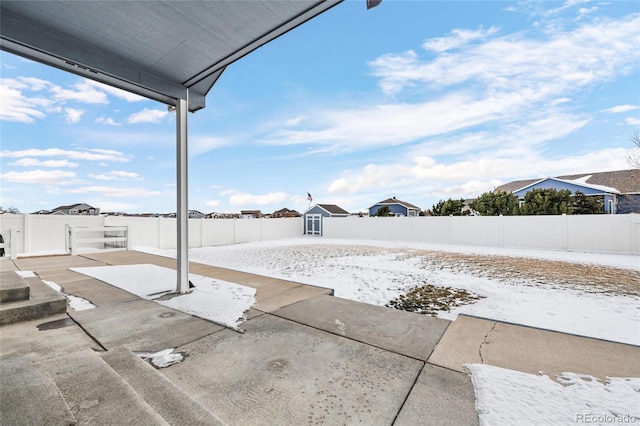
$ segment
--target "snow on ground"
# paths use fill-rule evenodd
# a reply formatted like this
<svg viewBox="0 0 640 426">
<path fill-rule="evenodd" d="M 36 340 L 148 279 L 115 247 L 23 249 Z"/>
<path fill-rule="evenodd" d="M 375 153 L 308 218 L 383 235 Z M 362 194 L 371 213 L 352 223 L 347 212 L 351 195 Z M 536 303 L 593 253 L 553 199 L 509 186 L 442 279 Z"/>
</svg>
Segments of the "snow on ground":
<svg viewBox="0 0 640 426">
<path fill-rule="evenodd" d="M 636 345 L 640 345 L 640 297 L 636 295 L 623 295 L 590 290 L 580 286 L 569 286 L 551 282 L 542 283 L 516 275 L 508 279 L 488 278 L 461 268 L 457 270 L 432 262 L 424 262 L 420 253 L 426 250 L 469 254 L 511 256 L 609 266 L 624 269 L 627 275 L 640 271 L 640 256 L 627 254 L 586 253 L 425 244 L 377 241 L 362 241 L 316 238 L 310 237 L 191 249 L 189 255 L 191 261 L 305 283 L 335 289 L 335 296 L 372 304 L 384 305 L 413 287 L 428 284 L 464 289 L 484 297 L 475 303 L 458 307 L 437 316 L 453 321 L 461 313 L 491 319 Z M 175 257 L 175 250 L 136 248 L 140 250 Z"/>
<path fill-rule="evenodd" d="M 555 381 L 545 375 L 535 375 L 501 368 L 484 364 L 465 364 L 466 368 L 471 372 L 477 400 L 476 405 L 481 425 L 549 425 L 604 424 L 631 424 L 640 423 L 640 405 L 637 400 L 640 389 L 640 378 L 609 378 L 607 383 L 602 383 L 592 376 L 564 373 Z"/>
<path fill-rule="evenodd" d="M 239 326 L 245 319 L 244 313 L 255 303 L 255 289 L 237 284 L 193 274 L 188 277 L 195 287 L 192 292 L 180 295 L 168 295 L 176 290 L 176 271 L 155 265 L 142 264 L 140 265 L 129 265 L 94 267 L 72 268 L 71 270 L 103 281 L 148 300 L 152 300 L 167 307 L 191 314 L 217 323 L 239 331 Z"/>
</svg>

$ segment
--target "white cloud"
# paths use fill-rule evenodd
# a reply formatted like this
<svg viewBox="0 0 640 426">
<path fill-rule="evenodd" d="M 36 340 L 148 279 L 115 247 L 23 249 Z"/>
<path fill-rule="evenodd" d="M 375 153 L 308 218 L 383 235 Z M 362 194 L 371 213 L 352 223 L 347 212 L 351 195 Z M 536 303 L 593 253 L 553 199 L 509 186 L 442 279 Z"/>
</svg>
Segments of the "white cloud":
<svg viewBox="0 0 640 426">
<path fill-rule="evenodd" d="M 139 174 L 134 172 L 118 171 L 110 171 L 110 172 L 103 174 L 94 175 L 92 174 L 88 176 L 98 180 L 108 181 L 123 180 L 135 180 L 140 178 Z"/>
<path fill-rule="evenodd" d="M 589 25 L 583 24 L 572 30 L 555 30 L 546 32 L 541 40 L 530 37 L 528 33 L 520 33 L 466 45 L 458 51 L 451 51 L 424 61 L 413 51 L 382 56 L 370 63 L 373 73 L 380 78 L 380 87 L 389 94 L 410 96 L 411 102 L 391 102 L 376 104 L 370 101 L 348 108 L 332 106 L 309 113 L 307 119 L 294 128 L 284 126 L 261 139 L 265 143 L 277 145 L 308 145 L 316 147 L 314 152 L 347 152 L 382 146 L 386 147 L 432 140 L 437 137 L 456 136 L 460 132 L 485 131 L 492 135 L 495 129 L 534 126 L 536 122 L 557 123 L 557 117 L 572 130 L 578 129 L 592 118 L 566 113 L 577 106 L 571 102 L 572 97 L 580 95 L 588 88 L 638 69 L 636 46 L 640 44 L 637 29 L 640 25 L 640 17 L 635 15 L 618 20 L 600 19 Z M 459 38 L 490 37 L 496 31 L 492 29 L 464 34 Z M 555 125 L 546 131 L 550 135 L 545 140 L 550 141 L 568 132 Z"/>
<path fill-rule="evenodd" d="M 79 109 L 71 108 L 65 108 L 66 119 L 67 123 L 71 124 L 75 124 L 79 122 L 81 117 L 85 112 L 85 111 Z"/>
<path fill-rule="evenodd" d="M 113 126 L 120 126 L 120 123 L 118 123 L 114 120 L 112 118 L 108 117 L 101 116 L 95 120 L 96 123 L 108 125 Z"/>
<path fill-rule="evenodd" d="M 590 2 L 590 0 L 567 0 L 562 6 L 555 9 L 550 9 L 545 11 L 543 15 L 552 15 L 557 14 L 561 12 L 574 6 Z"/>
<path fill-rule="evenodd" d="M 301 116 L 299 116 L 286 120 L 285 123 L 286 126 L 294 126 L 298 124 L 303 121 L 307 120 L 308 117 L 303 115 Z"/>
<path fill-rule="evenodd" d="M 614 113 L 620 113 L 627 112 L 633 110 L 640 109 L 640 106 L 636 105 L 632 105 L 626 104 L 624 105 L 620 105 L 610 108 L 604 110 L 605 112 Z"/>
<path fill-rule="evenodd" d="M 631 125 L 636 126 L 640 126 L 640 118 L 636 117 L 629 117 L 625 119 L 625 123 Z"/>
<path fill-rule="evenodd" d="M 229 204 L 233 206 L 260 206 L 283 202 L 287 200 L 288 196 L 285 192 L 274 192 L 262 195 L 258 195 L 243 193 L 233 190 L 221 191 L 221 195 L 229 195 Z"/>
<path fill-rule="evenodd" d="M 18 172 L 8 172 L 1 175 L 2 179 L 8 182 L 38 184 L 49 184 L 54 181 L 58 185 L 66 185 L 76 183 L 76 174 L 73 172 L 58 170 L 49 171 L 37 170 L 32 171 Z"/>
<path fill-rule="evenodd" d="M 109 94 L 125 100 L 129 102 L 137 102 L 147 100 L 147 98 L 141 96 L 124 90 L 101 83 L 96 81 L 90 80 L 86 80 L 86 84 Z"/>
<path fill-rule="evenodd" d="M 499 30 L 496 26 L 485 30 L 482 26 L 479 30 L 456 29 L 452 30 L 450 36 L 434 38 L 425 41 L 422 46 L 425 50 L 439 52 L 443 52 L 461 47 L 475 40 L 482 40 L 493 34 L 497 33 Z"/>
<path fill-rule="evenodd" d="M 592 82 L 607 80 L 638 66 L 636 49 L 639 42 L 637 29 L 640 24 L 640 17 L 633 16 L 619 20 L 603 20 L 591 25 L 583 25 L 572 31 L 551 33 L 546 40 L 527 39 L 524 34 L 517 34 L 494 39 L 481 44 L 469 46 L 459 52 L 442 55 L 431 61 L 421 63 L 415 53 L 396 55 L 384 55 L 370 63 L 374 75 L 381 78 L 380 87 L 387 93 L 396 93 L 405 87 L 418 83 L 447 86 L 471 82 L 484 83 L 488 95 L 498 92 L 514 91 L 533 96 L 532 100 L 576 91 Z"/>
<path fill-rule="evenodd" d="M 200 155 L 213 150 L 229 144 L 231 140 L 221 137 L 215 137 L 197 136 L 197 135 L 189 138 L 189 151 L 190 155 L 195 156 Z"/>
<path fill-rule="evenodd" d="M 142 188 L 124 188 L 118 187 L 96 186 L 88 186 L 84 187 L 80 187 L 67 191 L 68 193 L 77 194 L 99 193 L 102 197 L 125 198 L 146 197 L 155 196 L 162 194 L 158 191 L 155 191 Z"/>
<path fill-rule="evenodd" d="M 51 148 L 49 149 L 33 149 L 14 151 L 4 151 L 0 152 L 0 157 L 12 158 L 33 157 L 59 157 L 68 158 L 74 160 L 99 161 L 124 162 L 130 161 L 130 158 L 125 157 L 123 153 L 112 150 L 95 149 L 87 151 L 77 151 L 65 150 L 57 148 Z"/>
<path fill-rule="evenodd" d="M 91 84 L 88 80 L 84 80 L 73 85 L 69 89 L 54 85 L 49 89 L 53 96 L 54 100 L 62 102 L 72 101 L 90 104 L 109 104 L 108 98 L 105 92 L 100 90 L 95 86 Z"/>
<path fill-rule="evenodd" d="M 47 160 L 43 161 L 33 158 L 26 157 L 14 162 L 8 164 L 13 166 L 34 167 L 49 167 L 53 168 L 68 167 L 74 168 L 79 166 L 79 163 L 71 162 L 67 160 Z"/>
<path fill-rule="evenodd" d="M 544 158 L 533 150 L 527 152 L 523 149 L 518 156 L 499 155 L 494 152 L 480 154 L 469 159 L 447 163 L 428 156 L 409 158 L 402 162 L 382 164 L 370 164 L 357 171 L 348 172 L 328 185 L 328 193 L 336 195 L 354 194 L 369 191 L 374 192 L 382 187 L 388 189 L 412 187 L 417 193 L 458 198 L 471 198 L 490 190 L 504 182 L 494 177 L 499 176 L 503 179 L 520 179 L 624 169 L 627 167 L 625 160 L 625 151 L 622 147 L 591 152 L 580 155 L 572 155 L 555 158 Z"/>
<path fill-rule="evenodd" d="M 129 212 L 138 210 L 141 206 L 137 204 L 128 203 L 108 200 L 101 198 L 98 199 L 92 200 L 88 204 L 99 206 L 101 212 Z"/>
<path fill-rule="evenodd" d="M 128 117 L 126 121 L 130 124 L 145 123 L 160 123 L 164 117 L 168 115 L 168 111 L 156 110 L 145 108 L 142 111 L 132 114 Z"/>
<path fill-rule="evenodd" d="M 45 98 L 37 96 L 33 98 L 22 93 L 22 90 L 31 90 L 31 86 L 23 80 L 2 78 L 0 81 L 0 99 L 3 99 L 0 103 L 0 120 L 25 123 L 32 123 L 37 119 L 43 119 L 46 115 L 41 111 L 51 105 L 51 101 Z"/>
<path fill-rule="evenodd" d="M 213 200 L 205 202 L 205 205 L 209 207 L 217 207 L 221 204 L 219 200 Z"/>
</svg>

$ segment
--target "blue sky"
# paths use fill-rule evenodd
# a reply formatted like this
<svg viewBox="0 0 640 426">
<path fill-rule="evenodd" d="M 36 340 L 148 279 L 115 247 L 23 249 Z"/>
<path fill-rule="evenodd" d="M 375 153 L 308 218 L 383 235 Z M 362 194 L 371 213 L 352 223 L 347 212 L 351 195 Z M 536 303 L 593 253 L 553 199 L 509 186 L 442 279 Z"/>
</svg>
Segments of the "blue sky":
<svg viewBox="0 0 640 426">
<path fill-rule="evenodd" d="M 316 203 L 336 204 L 352 212 L 364 211 L 370 206 L 393 195 L 427 210 L 440 199 L 473 197 L 511 180 L 631 168 L 624 156 L 632 148 L 631 135 L 640 128 L 640 5 L 637 1 L 510 2 L 506 1 L 385 1 L 367 12 L 364 0 L 343 3 L 229 66 L 207 97 L 207 108 L 189 115 L 189 208 L 208 213 L 259 209 L 266 214 L 284 207 L 306 211 L 308 191 Z M 165 106 L 2 51 L 0 95 L 1 177 L 0 205 L 30 212 L 84 201 L 104 211 L 175 212 L 175 117 Z"/>
</svg>

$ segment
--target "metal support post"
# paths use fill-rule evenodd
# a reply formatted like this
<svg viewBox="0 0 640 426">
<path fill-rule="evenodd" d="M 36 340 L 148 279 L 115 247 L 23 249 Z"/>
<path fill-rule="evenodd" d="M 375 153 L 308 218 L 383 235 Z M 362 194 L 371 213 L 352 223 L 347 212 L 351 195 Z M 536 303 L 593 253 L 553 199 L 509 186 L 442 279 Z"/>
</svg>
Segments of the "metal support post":
<svg viewBox="0 0 640 426">
<path fill-rule="evenodd" d="M 187 99 L 178 99 L 176 103 L 177 151 L 177 284 L 176 293 L 181 294 L 189 292 L 188 235 L 188 161 L 187 136 L 188 92 L 187 93 Z"/>
</svg>

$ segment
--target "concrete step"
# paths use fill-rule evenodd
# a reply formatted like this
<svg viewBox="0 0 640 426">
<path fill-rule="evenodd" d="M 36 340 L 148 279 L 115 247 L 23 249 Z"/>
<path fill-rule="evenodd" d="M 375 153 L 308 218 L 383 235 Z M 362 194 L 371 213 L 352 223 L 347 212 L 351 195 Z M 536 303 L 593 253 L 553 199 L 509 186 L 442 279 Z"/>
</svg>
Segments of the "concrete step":
<svg viewBox="0 0 640 426">
<path fill-rule="evenodd" d="M 157 412 L 102 359 L 99 354 L 89 349 L 65 355 L 49 360 L 45 363 L 79 425 L 168 425 L 169 423 Z"/>
<path fill-rule="evenodd" d="M 0 360 L 0 377 L 2 377 L 2 386 L 0 386 L 0 403 L 1 423 L 14 426 L 47 425 L 52 426 L 65 425 L 75 425 L 76 421 L 61 393 L 42 361 L 34 352 L 24 355 Z"/>
<path fill-rule="evenodd" d="M 13 271 L 2 271 L 0 274 L 0 303 L 24 300 L 28 300 L 30 295 L 29 287 L 22 277 Z"/>
<path fill-rule="evenodd" d="M 30 297 L 26 300 L 8 301 L 0 304 L 0 326 L 20 322 L 32 320 L 66 312 L 67 308 L 67 299 L 61 294 L 57 292 L 36 277 L 24 278 L 19 277 L 23 282 L 29 286 Z"/>
<path fill-rule="evenodd" d="M 173 425 L 199 425 L 203 426 L 210 425 L 215 426 L 223 424 L 218 418 L 181 390 L 173 383 L 152 366 L 128 349 L 124 347 L 119 347 L 102 354 L 102 358 L 152 407 L 169 423 Z"/>
</svg>

